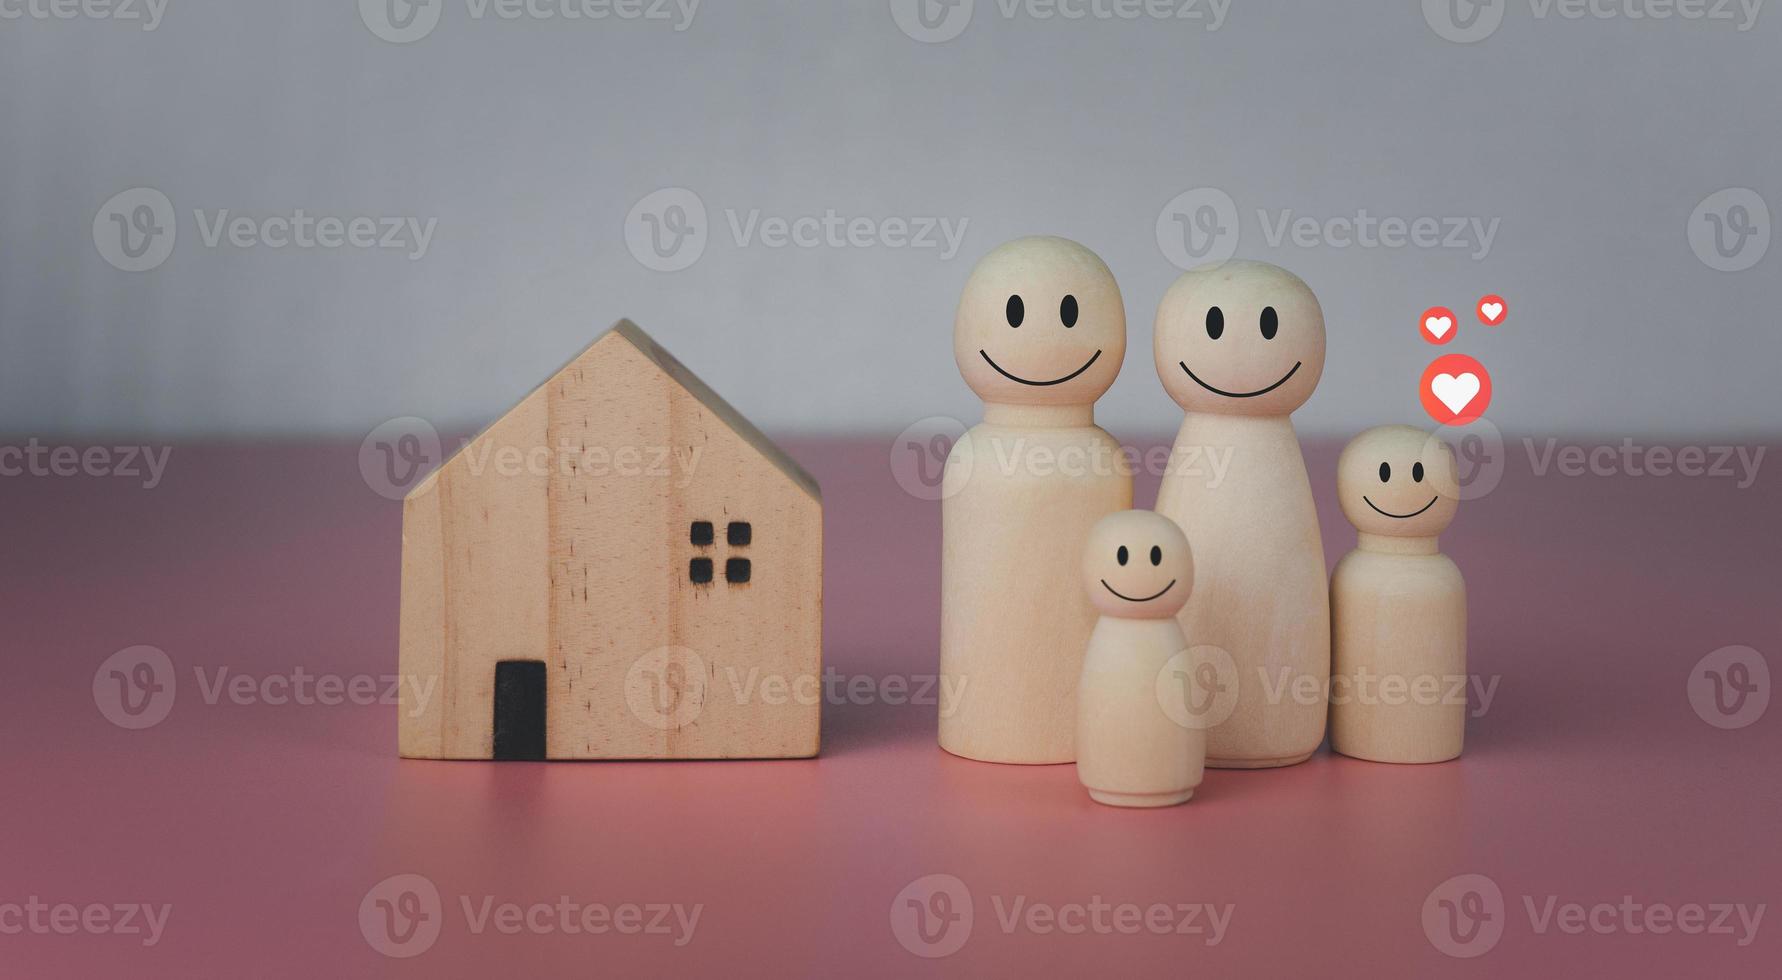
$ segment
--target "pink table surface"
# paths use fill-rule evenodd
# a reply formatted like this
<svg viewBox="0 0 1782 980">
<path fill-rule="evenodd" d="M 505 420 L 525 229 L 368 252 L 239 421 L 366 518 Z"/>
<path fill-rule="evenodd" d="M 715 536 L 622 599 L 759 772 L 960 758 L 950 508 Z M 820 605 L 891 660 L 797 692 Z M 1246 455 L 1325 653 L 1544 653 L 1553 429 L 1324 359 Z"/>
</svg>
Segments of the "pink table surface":
<svg viewBox="0 0 1782 980">
<path fill-rule="evenodd" d="M 219 668 L 261 682 L 302 671 L 344 679 L 395 673 L 400 510 L 361 481 L 356 446 L 177 446 L 160 487 L 116 477 L 0 479 L 0 587 L 7 629 L 0 674 L 0 728 L 9 752 L 0 822 L 0 976 L 970 975 L 1541 976 L 1775 977 L 1782 972 L 1782 922 L 1745 923 L 1782 894 L 1782 848 L 1777 845 L 1782 710 L 1728 730 L 1707 723 L 1688 693 L 1698 660 L 1729 644 L 1782 653 L 1782 503 L 1769 473 L 1745 490 L 1724 479 L 1537 476 L 1515 440 L 1502 486 L 1465 506 L 1444 543 L 1470 582 L 1472 672 L 1500 683 L 1488 712 L 1470 722 L 1466 756 L 1450 765 L 1393 768 L 1321 754 L 1291 770 L 1211 773 L 1189 806 L 1134 813 L 1092 805 L 1069 767 L 1004 767 L 957 760 L 936 748 L 933 705 L 827 703 L 818 760 L 726 763 L 506 764 L 403 761 L 395 757 L 396 708 L 377 704 L 275 704 L 205 695 Z M 826 665 L 844 678 L 921 678 L 937 668 L 939 505 L 905 494 L 890 475 L 887 439 L 790 443 L 826 492 Z M 152 728 L 122 729 L 101 713 L 94 675 L 113 652 L 142 643 L 163 649 L 177 669 L 171 713 Z M 477 921 L 485 904 L 565 906 L 630 924 L 625 905 L 699 907 L 691 933 L 566 933 L 553 909 L 512 935 Z M 33 897 L 46 906 L 169 907 L 157 942 L 98 924 L 26 920 Z M 1331 562 L 1353 542 L 1331 499 L 1335 445 L 1307 447 Z M 1218 909 L 1218 935 L 1203 910 L 1180 936 L 1178 905 Z M 1707 931 L 1653 933 L 1645 924 L 1695 920 Z M 1161 903 L 1157 932 L 1132 918 Z"/>
</svg>

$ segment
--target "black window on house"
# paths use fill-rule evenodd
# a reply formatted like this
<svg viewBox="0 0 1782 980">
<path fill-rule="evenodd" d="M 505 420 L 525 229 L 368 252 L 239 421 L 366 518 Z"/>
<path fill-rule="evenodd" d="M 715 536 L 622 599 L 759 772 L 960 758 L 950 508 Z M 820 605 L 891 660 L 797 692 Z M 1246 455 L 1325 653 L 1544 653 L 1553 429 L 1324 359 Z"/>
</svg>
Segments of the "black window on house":
<svg viewBox="0 0 1782 980">
<path fill-rule="evenodd" d="M 731 555 L 726 555 L 724 563 L 725 582 L 732 584 L 748 584 L 752 578 L 752 563 L 749 558 Z M 752 524 L 746 521 L 731 521 L 726 523 L 725 544 L 726 548 L 745 548 L 751 545 L 753 537 Z M 689 580 L 694 584 L 705 585 L 713 582 L 715 574 L 715 558 L 701 555 L 690 559 L 688 569 Z M 690 523 L 689 540 L 697 549 L 715 548 L 715 525 L 713 521 L 700 520 Z"/>
</svg>

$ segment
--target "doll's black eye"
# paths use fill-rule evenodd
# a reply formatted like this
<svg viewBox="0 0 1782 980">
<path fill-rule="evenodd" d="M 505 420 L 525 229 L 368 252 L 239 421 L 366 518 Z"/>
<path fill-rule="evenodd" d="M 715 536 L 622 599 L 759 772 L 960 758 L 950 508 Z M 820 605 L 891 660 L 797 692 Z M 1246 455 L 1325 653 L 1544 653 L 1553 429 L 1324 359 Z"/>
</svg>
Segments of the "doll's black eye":
<svg viewBox="0 0 1782 980">
<path fill-rule="evenodd" d="M 1422 482 L 1424 475 L 1424 468 L 1421 462 L 1418 462 L 1413 465 L 1412 474 L 1414 482 Z"/>
<path fill-rule="evenodd" d="M 1150 552 L 1150 559 L 1153 566 L 1157 566 L 1161 564 L 1162 558 L 1162 552 L 1161 548 L 1154 545 Z"/>
<path fill-rule="evenodd" d="M 1074 327 L 1078 321 L 1079 315 L 1078 303 L 1073 295 L 1066 295 L 1062 300 L 1060 312 L 1062 323 L 1067 328 Z"/>
<path fill-rule="evenodd" d="M 1382 462 L 1379 469 L 1379 474 L 1381 482 L 1389 482 L 1391 474 L 1391 469 L 1388 463 Z"/>
<path fill-rule="evenodd" d="M 1206 330 L 1210 339 L 1217 340 L 1221 337 L 1224 330 L 1224 317 L 1222 311 L 1219 307 L 1215 306 L 1208 310 L 1206 317 Z"/>
<path fill-rule="evenodd" d="M 1119 565 L 1124 566 L 1128 563 L 1129 557 L 1129 551 L 1124 545 L 1118 548 L 1116 557 Z"/>
<path fill-rule="evenodd" d="M 1006 310 L 1007 321 L 1011 327 L 1019 327 L 1024 319 L 1024 305 L 1020 295 L 1011 295 L 1007 301 Z"/>
<path fill-rule="evenodd" d="M 1265 308 L 1261 315 L 1260 324 L 1261 333 L 1264 339 L 1271 340 L 1276 337 L 1279 327 L 1278 314 L 1272 306 Z"/>
</svg>

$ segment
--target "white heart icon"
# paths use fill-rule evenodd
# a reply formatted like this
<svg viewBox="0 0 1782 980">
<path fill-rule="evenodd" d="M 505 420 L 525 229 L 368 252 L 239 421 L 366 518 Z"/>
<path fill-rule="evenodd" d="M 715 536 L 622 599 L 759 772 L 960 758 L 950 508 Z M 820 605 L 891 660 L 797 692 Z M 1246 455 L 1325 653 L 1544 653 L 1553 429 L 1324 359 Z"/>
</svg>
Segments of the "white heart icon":
<svg viewBox="0 0 1782 980">
<path fill-rule="evenodd" d="M 1431 383 L 1431 391 L 1451 412 L 1457 415 L 1476 397 L 1482 387 L 1478 377 L 1469 371 L 1457 376 L 1445 373 L 1437 375 Z"/>
<path fill-rule="evenodd" d="M 1452 319 L 1446 315 L 1439 317 L 1426 317 L 1425 326 L 1429 333 L 1437 339 L 1441 339 L 1452 329 L 1453 323 Z"/>
<path fill-rule="evenodd" d="M 1488 322 L 1495 323 L 1502 314 L 1504 308 L 1502 303 L 1491 302 L 1481 304 L 1480 311 Z"/>
</svg>

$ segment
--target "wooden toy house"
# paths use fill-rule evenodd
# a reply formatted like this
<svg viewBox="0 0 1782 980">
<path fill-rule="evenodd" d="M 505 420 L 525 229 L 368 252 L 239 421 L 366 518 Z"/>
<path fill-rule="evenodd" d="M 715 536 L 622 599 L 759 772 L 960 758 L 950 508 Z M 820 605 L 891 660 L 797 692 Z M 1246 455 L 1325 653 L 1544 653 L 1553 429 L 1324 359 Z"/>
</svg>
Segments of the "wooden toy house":
<svg viewBox="0 0 1782 980">
<path fill-rule="evenodd" d="M 816 481 L 636 325 L 622 320 L 411 490 L 404 503 L 400 639 L 401 674 L 400 754 L 412 758 L 475 759 L 769 758 L 814 756 L 818 750 L 821 666 L 822 504 Z"/>
</svg>

